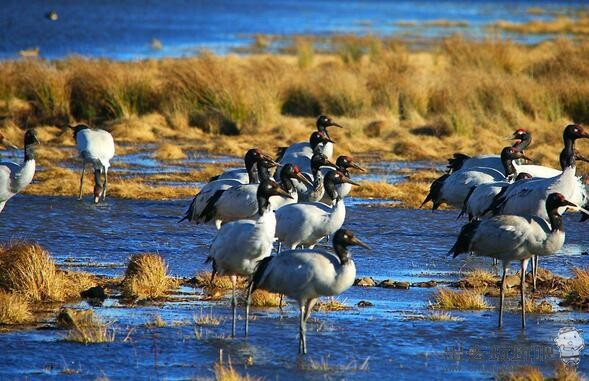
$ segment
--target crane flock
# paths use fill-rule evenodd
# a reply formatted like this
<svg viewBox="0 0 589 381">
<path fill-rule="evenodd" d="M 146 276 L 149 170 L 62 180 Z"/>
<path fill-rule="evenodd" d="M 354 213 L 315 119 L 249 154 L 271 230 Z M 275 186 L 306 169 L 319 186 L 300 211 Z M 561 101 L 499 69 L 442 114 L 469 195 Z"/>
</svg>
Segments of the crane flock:
<svg viewBox="0 0 589 381">
<path fill-rule="evenodd" d="M 319 297 L 339 295 L 353 285 L 357 269 L 348 250 L 350 246 L 370 247 L 344 227 L 346 216 L 345 198 L 357 183 L 352 180 L 350 170 L 366 171 L 350 156 L 342 155 L 333 163 L 334 142 L 329 135 L 328 127 L 343 127 L 324 115 L 317 118 L 316 129 L 306 141 L 279 148 L 277 159 L 256 148 L 249 149 L 244 156 L 244 168 L 228 170 L 210 179 L 195 196 L 182 219 L 197 224 L 212 224 L 217 229 L 206 260 L 212 267 L 212 276 L 229 275 L 232 283 L 232 336 L 236 335 L 237 307 L 236 288 L 238 276 L 248 280 L 245 314 L 245 335 L 249 335 L 249 316 L 251 293 L 259 288 L 295 299 L 299 307 L 299 353 L 307 354 L 306 323 Z M 468 156 L 457 152 L 448 162 L 448 171 L 433 182 L 422 206 L 431 201 L 434 210 L 444 203 L 461 210 L 470 220 L 462 228 L 449 254 L 471 253 L 503 262 L 499 307 L 499 327 L 503 326 L 503 310 L 506 273 L 511 261 L 521 262 L 521 285 L 522 325 L 525 329 L 525 275 L 528 262 L 532 259 L 533 289 L 536 285 L 537 258 L 554 254 L 564 245 L 565 235 L 562 214 L 568 209 L 581 211 L 585 220 L 589 215 L 589 196 L 585 184 L 576 174 L 576 160 L 587 160 L 575 149 L 577 139 L 589 138 L 589 133 L 579 124 L 570 124 L 563 131 L 564 147 L 559 157 L 560 169 L 521 163 L 529 159 L 524 153 L 532 143 L 531 133 L 524 129 L 517 129 L 510 138 L 515 143 L 502 149 L 500 155 Z M 85 168 L 88 163 L 93 165 L 95 183 L 93 194 L 95 204 L 106 199 L 110 162 L 115 154 L 114 140 L 107 131 L 78 124 L 71 127 L 82 164 L 79 198 L 83 196 Z M 0 162 L 0 213 L 10 198 L 21 191 L 32 181 L 35 171 L 35 146 L 40 143 L 33 129 L 24 132 L 24 163 Z M 332 236 L 333 251 L 315 245 Z M 12 148 L 16 147 L 0 134 L 0 144 Z"/>
</svg>

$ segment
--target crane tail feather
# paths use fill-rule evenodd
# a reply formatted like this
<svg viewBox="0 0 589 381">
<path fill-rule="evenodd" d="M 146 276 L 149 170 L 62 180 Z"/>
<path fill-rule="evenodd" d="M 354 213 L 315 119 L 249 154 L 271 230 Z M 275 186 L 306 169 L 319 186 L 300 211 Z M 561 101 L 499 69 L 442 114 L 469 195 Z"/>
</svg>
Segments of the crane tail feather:
<svg viewBox="0 0 589 381">
<path fill-rule="evenodd" d="M 463 226 L 459 235 L 455 243 L 452 247 L 448 252 L 448 255 L 453 254 L 453 258 L 463 253 L 466 253 L 470 251 L 471 242 L 481 221 L 476 220 L 471 222 L 470 222 Z"/>
</svg>

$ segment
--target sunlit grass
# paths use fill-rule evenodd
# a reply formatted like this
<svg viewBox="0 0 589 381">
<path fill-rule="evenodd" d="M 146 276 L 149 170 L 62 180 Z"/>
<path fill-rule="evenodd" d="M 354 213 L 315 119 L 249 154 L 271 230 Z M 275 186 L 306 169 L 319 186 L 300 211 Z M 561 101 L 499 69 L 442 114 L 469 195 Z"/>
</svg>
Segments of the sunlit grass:
<svg viewBox="0 0 589 381">
<path fill-rule="evenodd" d="M 342 311 L 351 310 L 352 308 L 343 301 L 341 301 L 336 298 L 331 297 L 326 300 L 320 300 L 315 304 L 314 310 L 319 312 L 323 312 Z"/>
<path fill-rule="evenodd" d="M 26 298 L 16 293 L 10 293 L 0 290 L 0 324 L 21 324 L 29 322 L 32 317 L 30 306 Z"/>
<path fill-rule="evenodd" d="M 440 288 L 434 296 L 434 303 L 432 304 L 432 308 L 450 310 L 480 310 L 490 308 L 483 295 L 475 290 L 462 290 L 456 291 L 445 288 Z"/>
<path fill-rule="evenodd" d="M 138 254 L 131 257 L 122 284 L 124 297 L 139 299 L 155 299 L 164 297 L 168 291 L 176 285 L 176 282 L 167 275 L 167 266 L 162 257 L 156 254 L 145 253 L 147 254 Z"/>
<path fill-rule="evenodd" d="M 193 319 L 194 323 L 198 326 L 217 326 L 221 324 L 222 320 L 220 317 L 214 315 L 211 307 L 208 313 L 203 311 L 203 308 L 201 308 L 199 314 L 193 315 Z"/>
<path fill-rule="evenodd" d="M 58 316 L 57 320 L 60 327 L 68 329 L 68 333 L 64 338 L 65 341 L 84 343 L 84 344 L 113 342 L 115 338 L 115 330 L 112 326 L 112 323 L 106 323 L 94 315 L 93 310 L 75 310 L 67 308 L 61 310 Z"/>
</svg>

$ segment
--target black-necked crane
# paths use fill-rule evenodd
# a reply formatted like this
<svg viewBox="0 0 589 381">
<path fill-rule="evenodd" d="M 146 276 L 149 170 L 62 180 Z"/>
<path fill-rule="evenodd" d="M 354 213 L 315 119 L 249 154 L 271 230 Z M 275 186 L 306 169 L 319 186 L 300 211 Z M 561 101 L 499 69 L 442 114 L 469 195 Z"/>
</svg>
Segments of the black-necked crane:
<svg viewBox="0 0 589 381">
<path fill-rule="evenodd" d="M 35 173 L 36 167 L 34 151 L 35 146 L 39 143 L 34 130 L 26 130 L 24 137 L 24 162 L 20 164 L 8 161 L 4 161 L 0 162 L 0 212 L 4 209 L 6 202 L 15 195 L 20 192 L 29 185 L 33 178 Z M 6 140 L 0 134 L 0 142 L 5 145 L 12 148 L 18 148 Z"/>
<path fill-rule="evenodd" d="M 528 159 L 522 152 L 512 147 L 505 147 L 501 153 L 501 161 L 503 166 L 503 170 L 499 171 L 493 168 L 482 167 L 464 168 L 449 174 L 444 174 L 433 182 L 429 192 L 421 206 L 422 208 L 427 202 L 432 201 L 432 210 L 436 210 L 441 204 L 446 203 L 456 208 L 462 208 L 465 201 L 472 189 L 482 184 L 497 182 L 506 180 L 507 176 L 515 176 L 515 171 L 513 165 L 513 161 L 521 158 Z"/>
<path fill-rule="evenodd" d="M 282 147 L 278 149 L 278 159 L 282 165 L 292 161 L 292 157 L 301 155 L 302 154 L 309 154 L 308 157 L 314 152 L 316 148 L 322 153 L 324 154 L 331 160 L 333 156 L 333 142 L 330 137 L 328 131 L 328 127 L 333 127 L 331 126 L 342 128 L 342 126 L 335 122 L 330 118 L 324 115 L 320 115 L 316 122 L 317 131 L 320 135 L 325 137 L 326 139 L 321 146 L 313 146 L 313 142 L 304 142 L 294 143 L 287 147 Z"/>
<path fill-rule="evenodd" d="M 561 193 L 565 198 L 573 203 L 584 207 L 589 204 L 589 195 L 585 186 L 580 178 L 576 176 L 576 163 L 575 159 L 578 154 L 575 149 L 575 140 L 583 138 L 589 138 L 589 133 L 582 125 L 572 124 L 565 127 L 563 134 L 564 147 L 560 155 L 560 164 L 563 170 L 559 175 L 550 178 L 530 179 L 514 183 L 507 187 L 505 191 L 496 196 L 490 207 L 495 215 L 502 214 L 525 216 L 537 216 L 546 220 L 548 216 L 544 204 L 549 194 L 555 192 Z M 535 290 L 538 268 L 538 257 L 534 257 L 533 266 L 533 286 Z"/>
<path fill-rule="evenodd" d="M 324 182 L 324 177 L 322 169 L 329 170 L 337 169 L 337 165 L 333 163 L 322 153 L 316 151 L 311 158 L 311 162 L 310 166 L 311 172 L 303 172 L 304 176 L 310 181 L 312 181 L 312 184 L 302 183 L 298 181 L 294 183 L 299 196 L 298 199 L 299 202 L 312 202 L 321 200 L 325 192 L 323 184 Z"/>
<path fill-rule="evenodd" d="M 334 200 L 334 205 L 327 205 L 320 202 L 306 202 L 287 205 L 276 210 L 277 225 L 276 230 L 276 236 L 279 242 L 289 248 L 294 249 L 300 245 L 307 247 L 313 248 L 317 242 L 341 228 L 344 222 L 346 213 L 345 204 L 342 198 L 337 194 L 336 185 L 347 182 L 357 186 L 358 184 L 354 182 L 338 171 L 329 171 L 324 178 L 324 184 L 325 192 Z"/>
<path fill-rule="evenodd" d="M 504 169 L 500 155 L 482 155 L 471 157 L 461 153 L 455 153 L 452 158 L 448 159 L 448 165 L 447 167 L 450 174 L 461 169 L 465 169 L 477 167 L 483 167 L 496 169 L 498 171 L 503 171 Z M 531 144 L 532 138 L 530 131 L 521 128 L 516 130 L 508 140 L 514 140 L 512 147 L 519 151 L 523 151 Z"/>
<path fill-rule="evenodd" d="M 537 216 L 527 217 L 512 215 L 502 215 L 483 220 L 477 220 L 464 225 L 456 242 L 448 253 L 456 256 L 462 253 L 472 252 L 476 255 L 490 257 L 502 261 L 503 269 L 501 283 L 498 327 L 502 328 L 506 272 L 510 262 L 517 260 L 521 262 L 521 311 L 522 327 L 525 328 L 525 273 L 529 259 L 533 256 L 547 256 L 556 253 L 564 245 L 565 235 L 563 220 L 558 208 L 567 207 L 579 208 L 575 204 L 569 201 L 561 193 L 551 193 L 544 202 L 548 221 Z"/>
<path fill-rule="evenodd" d="M 349 171 L 350 168 L 356 169 L 364 173 L 366 170 L 354 161 L 353 158 L 354 157 L 341 155 L 336 161 L 336 166 L 339 171 L 343 173 L 346 177 L 351 178 Z M 339 196 L 343 198 L 348 195 L 352 188 L 352 184 L 348 183 L 345 183 L 336 185 L 336 190 Z M 320 201 L 324 203 L 330 205 L 334 201 L 325 193 Z"/>
<path fill-rule="evenodd" d="M 341 294 L 354 284 L 356 273 L 355 264 L 348 250 L 349 246 L 361 246 L 369 249 L 369 246 L 361 241 L 349 230 L 340 229 L 335 233 L 333 241 L 334 254 L 325 250 L 311 249 L 293 250 L 281 252 L 277 255 L 265 258 L 261 261 L 248 291 L 248 301 L 254 289 L 263 289 L 288 296 L 296 301 L 299 306 L 299 353 L 307 354 L 306 337 L 306 323 L 318 298 L 322 296 L 333 296 Z"/>
<path fill-rule="evenodd" d="M 114 157 L 115 151 L 114 141 L 112 135 L 107 131 L 100 129 L 91 129 L 87 124 L 78 124 L 70 127 L 73 131 L 77 149 L 82 160 L 82 172 L 80 182 L 79 199 L 82 199 L 83 191 L 83 184 L 86 166 L 89 162 L 93 165 L 95 182 L 94 191 L 94 202 L 98 203 L 100 199 L 105 200 L 106 196 L 108 181 L 108 170 L 110 166 L 110 160 Z M 101 179 L 103 174 L 104 180 Z"/>
<path fill-rule="evenodd" d="M 203 223 L 214 222 L 218 229 L 223 223 L 237 220 L 254 218 L 258 210 L 257 193 L 259 184 L 241 184 L 222 190 L 217 190 L 207 202 L 200 214 L 196 215 L 192 209 L 192 204 L 187 212 L 188 220 Z M 300 171 L 291 171 L 285 176 L 302 181 L 307 181 Z M 262 166 L 258 166 L 258 174 L 262 181 L 270 178 L 268 170 Z M 273 199 L 270 201 L 272 210 L 275 210 L 284 203 Z"/>
<path fill-rule="evenodd" d="M 196 224 L 207 223 L 212 219 L 206 219 L 204 213 L 205 209 L 214 197 L 217 197 L 221 194 L 219 192 L 229 189 L 235 186 L 243 185 L 239 180 L 233 179 L 221 179 L 211 181 L 203 186 L 203 187 L 191 202 L 184 216 L 179 222 L 187 220 Z M 269 174 L 269 169 L 277 165 L 276 161 L 264 154 L 254 156 L 256 169 L 255 178 L 253 173 L 248 179 L 249 184 L 257 184 L 258 177 L 268 178 Z M 222 221 L 214 221 L 218 230 Z"/>
<path fill-rule="evenodd" d="M 244 160 L 245 168 L 239 168 L 228 170 L 216 176 L 211 177 L 210 181 L 221 180 L 235 180 L 243 184 L 248 184 L 257 183 L 261 180 L 258 177 L 256 163 L 261 160 L 278 164 L 274 162 L 273 158 L 256 148 L 250 148 L 244 156 Z"/>
<path fill-rule="evenodd" d="M 331 139 L 327 137 L 326 133 L 321 131 L 316 131 L 311 134 L 308 142 L 295 143 L 278 159 L 279 163 L 283 165 L 289 163 L 297 165 L 303 172 L 311 172 L 311 160 L 313 155 L 317 153 L 323 153 L 322 147 L 328 143 L 334 143 Z M 281 168 L 278 168 L 274 176 L 275 180 L 279 179 Z"/>
<path fill-rule="evenodd" d="M 259 263 L 262 259 L 271 255 L 274 239 L 276 219 L 270 204 L 271 196 L 291 197 L 281 186 L 271 179 L 265 179 L 260 183 L 256 193 L 257 204 L 258 208 L 255 220 L 240 220 L 224 224 L 218 232 L 211 245 L 207 261 L 212 262 L 213 277 L 217 274 L 230 276 L 232 284 L 232 297 L 231 301 L 232 311 L 232 335 L 234 338 L 236 331 L 236 287 L 237 275 L 249 278 L 253 275 Z M 246 308 L 246 322 L 248 321 L 249 309 L 249 298 Z M 247 334 L 247 322 L 246 324 L 246 336 Z"/>
</svg>

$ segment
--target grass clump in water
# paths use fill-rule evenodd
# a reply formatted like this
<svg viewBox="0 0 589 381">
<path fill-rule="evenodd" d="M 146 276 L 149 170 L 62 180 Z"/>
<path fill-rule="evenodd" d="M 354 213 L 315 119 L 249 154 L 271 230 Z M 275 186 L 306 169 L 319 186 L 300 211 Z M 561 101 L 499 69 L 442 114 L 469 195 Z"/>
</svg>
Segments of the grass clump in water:
<svg viewBox="0 0 589 381">
<path fill-rule="evenodd" d="M 58 327 L 69 329 L 68 333 L 64 338 L 65 341 L 84 343 L 84 344 L 113 342 L 115 338 L 115 331 L 110 324 L 104 322 L 99 318 L 95 316 L 93 310 L 76 310 L 68 308 L 64 308 L 60 312 L 57 318 Z"/>
<path fill-rule="evenodd" d="M 432 311 L 432 312 L 422 315 L 409 316 L 404 320 L 417 321 L 441 321 L 450 322 L 463 321 L 463 319 L 452 315 L 448 312 L 436 311 Z"/>
<path fill-rule="evenodd" d="M 581 381 L 586 379 L 573 368 L 569 367 L 562 363 L 558 363 L 553 376 L 545 376 L 541 370 L 535 367 L 529 365 L 523 366 L 516 370 L 511 372 L 498 374 L 494 379 L 501 381 L 542 381 L 546 380 L 563 381 Z"/>
<path fill-rule="evenodd" d="M 350 310 L 353 308 L 344 303 L 346 301 L 341 301 L 336 298 L 331 297 L 324 301 L 318 301 L 314 307 L 314 310 L 318 312 L 344 311 Z"/>
<path fill-rule="evenodd" d="M 21 324 L 29 322 L 32 317 L 29 304 L 26 298 L 16 293 L 11 293 L 0 290 L 0 324 Z"/>
<path fill-rule="evenodd" d="M 490 308 L 483 295 L 475 290 L 465 290 L 455 291 L 445 288 L 440 288 L 434 296 L 434 303 L 431 308 L 451 310 L 481 310 Z"/>
<path fill-rule="evenodd" d="M 214 315 L 211 307 L 209 313 L 204 313 L 202 307 L 198 315 L 194 315 L 193 317 L 194 323 L 198 326 L 217 326 L 221 324 L 222 320 L 220 317 Z"/>
<path fill-rule="evenodd" d="M 156 254 L 146 253 L 133 255 L 130 260 L 122 283 L 123 291 L 123 296 L 127 298 L 143 300 L 144 299 L 156 299 L 164 297 L 169 289 L 175 286 L 175 282 L 167 276 L 167 266 L 162 257 Z"/>
<path fill-rule="evenodd" d="M 251 306 L 256 307 L 279 307 L 280 301 L 280 294 L 268 292 L 267 290 L 257 289 L 252 293 L 251 298 Z"/>
<path fill-rule="evenodd" d="M 544 314 L 548 314 L 554 312 L 552 304 L 545 300 L 538 303 L 534 300 L 533 299 L 530 299 L 526 300 L 525 308 L 527 313 Z"/>
<path fill-rule="evenodd" d="M 159 160 L 178 160 L 185 159 L 187 156 L 182 149 L 182 148 L 177 145 L 170 143 L 162 143 L 159 147 L 154 153 L 154 157 Z"/>
<path fill-rule="evenodd" d="M 157 328 L 165 327 L 167 324 L 159 314 L 155 314 L 157 315 L 154 315 L 152 320 L 144 325 L 146 325 L 148 327 L 159 327 Z"/>
</svg>

